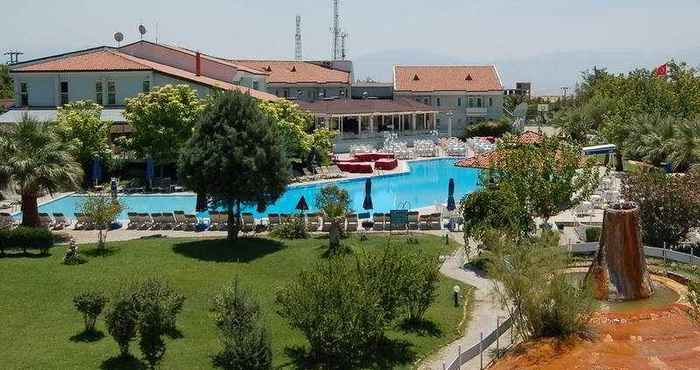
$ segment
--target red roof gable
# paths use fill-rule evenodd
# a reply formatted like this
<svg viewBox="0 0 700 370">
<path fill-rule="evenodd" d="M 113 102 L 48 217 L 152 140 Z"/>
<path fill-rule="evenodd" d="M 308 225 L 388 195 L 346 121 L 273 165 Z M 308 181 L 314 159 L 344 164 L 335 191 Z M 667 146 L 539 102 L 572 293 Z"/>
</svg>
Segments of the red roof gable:
<svg viewBox="0 0 700 370">
<path fill-rule="evenodd" d="M 332 83 L 345 84 L 350 84 L 350 73 L 317 65 L 312 63 L 300 61 L 283 61 L 261 60 L 232 60 L 233 63 L 240 64 L 269 74 L 268 79 L 268 83 L 286 83 L 290 84 L 305 83 L 328 84 Z"/>
<path fill-rule="evenodd" d="M 450 91 L 461 91 L 476 92 L 499 91 L 503 90 L 502 84 L 495 66 L 394 66 L 394 87 L 396 91 L 417 92 Z"/>
<path fill-rule="evenodd" d="M 83 54 L 71 55 L 64 57 L 45 61 L 14 69 L 13 72 L 50 72 L 93 71 L 124 71 L 149 70 L 150 68 L 140 63 L 124 57 L 124 54 L 108 49 L 99 49 L 99 50 Z"/>
</svg>

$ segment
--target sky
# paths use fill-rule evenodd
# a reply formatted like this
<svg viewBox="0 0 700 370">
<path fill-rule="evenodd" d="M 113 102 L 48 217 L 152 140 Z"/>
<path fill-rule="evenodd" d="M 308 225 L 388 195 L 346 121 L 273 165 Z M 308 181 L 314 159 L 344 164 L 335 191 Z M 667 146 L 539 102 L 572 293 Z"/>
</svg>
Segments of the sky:
<svg viewBox="0 0 700 370">
<path fill-rule="evenodd" d="M 561 83 L 575 83 L 579 71 L 601 63 L 613 70 L 635 66 L 654 67 L 645 63 L 662 63 L 670 57 L 700 58 L 700 2 L 696 0 L 653 1 L 649 0 L 479 0 L 341 0 L 341 25 L 348 34 L 348 56 L 355 62 L 356 78 L 390 79 L 392 63 L 456 63 L 495 64 L 504 66 L 504 82 L 507 86 L 520 79 L 531 79 L 536 87 L 555 89 Z M 15 48 L 24 52 L 23 60 L 99 45 L 115 45 L 113 33 L 119 31 L 125 34 L 125 42 L 138 40 L 137 26 L 142 23 L 148 28 L 147 39 L 180 45 L 216 55 L 237 58 L 294 58 L 295 15 L 301 15 L 304 59 L 326 59 L 331 53 L 331 0 L 260 1 L 242 0 L 190 0 L 148 1 L 121 0 L 114 2 L 71 0 L 23 0 L 0 6 L 0 52 Z M 700 63 L 700 59 L 686 61 L 693 65 Z"/>
</svg>

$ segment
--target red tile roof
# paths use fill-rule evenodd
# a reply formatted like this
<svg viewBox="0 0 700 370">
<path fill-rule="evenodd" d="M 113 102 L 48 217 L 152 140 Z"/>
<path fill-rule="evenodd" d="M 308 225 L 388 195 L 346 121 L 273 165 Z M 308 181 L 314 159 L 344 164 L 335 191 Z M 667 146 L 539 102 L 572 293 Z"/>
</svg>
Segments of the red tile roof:
<svg viewBox="0 0 700 370">
<path fill-rule="evenodd" d="M 518 135 L 517 139 L 516 139 L 519 144 L 537 144 L 541 143 L 544 139 L 544 135 L 540 133 L 528 130 Z"/>
<path fill-rule="evenodd" d="M 348 84 L 351 82 L 350 73 L 317 65 L 312 63 L 300 61 L 283 61 L 261 60 L 232 60 L 233 63 L 240 64 L 269 74 L 268 82 L 273 84 L 278 83 L 299 84 L 303 83 L 324 84 Z"/>
<path fill-rule="evenodd" d="M 384 99 L 345 99 L 323 100 L 312 102 L 306 102 L 300 101 L 296 103 L 303 109 L 312 113 L 323 115 L 336 114 L 356 114 L 379 113 L 400 113 L 423 112 L 437 112 L 437 110 L 431 106 L 421 103 L 411 99 L 401 98 L 392 100 Z"/>
<path fill-rule="evenodd" d="M 220 58 L 211 56 L 200 52 L 200 57 L 207 60 L 226 65 L 231 66 L 238 69 L 252 74 L 263 75 L 267 75 L 268 73 L 248 66 Z M 196 56 L 196 51 L 182 47 L 172 45 L 162 44 L 153 44 L 155 45 L 167 48 L 187 54 L 192 56 Z M 150 42 L 143 40 L 138 42 L 150 43 Z"/>
<path fill-rule="evenodd" d="M 472 168 L 489 169 L 493 167 L 494 163 L 500 159 L 500 153 L 495 150 L 490 152 L 477 155 L 471 158 L 460 160 L 455 163 L 455 166 L 462 167 Z"/>
<path fill-rule="evenodd" d="M 150 68 L 123 56 L 125 55 L 108 49 L 99 49 L 95 51 L 83 54 L 71 55 L 34 64 L 13 69 L 13 72 L 51 72 L 106 71 L 126 71 L 149 70 Z"/>
<path fill-rule="evenodd" d="M 394 87 L 395 91 L 416 92 L 453 91 L 485 92 L 492 91 L 500 91 L 504 89 L 495 66 L 490 65 L 488 66 L 394 66 Z"/>
<path fill-rule="evenodd" d="M 280 98 L 268 93 L 236 85 L 204 76 L 198 76 L 194 73 L 148 60 L 129 55 L 109 48 L 105 48 L 84 54 L 68 56 L 14 69 L 13 72 L 73 72 L 96 71 L 153 71 L 205 85 L 226 90 L 235 90 L 247 93 L 256 98 L 263 100 L 276 100 Z"/>
</svg>

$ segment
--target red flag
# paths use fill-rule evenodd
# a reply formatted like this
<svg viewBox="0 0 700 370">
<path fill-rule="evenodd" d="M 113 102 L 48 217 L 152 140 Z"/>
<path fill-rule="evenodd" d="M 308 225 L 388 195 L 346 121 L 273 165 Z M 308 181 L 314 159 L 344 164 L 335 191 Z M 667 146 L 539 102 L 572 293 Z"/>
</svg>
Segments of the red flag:
<svg viewBox="0 0 700 370">
<path fill-rule="evenodd" d="M 668 65 L 665 63 L 655 68 L 654 73 L 655 76 L 666 76 L 668 73 Z"/>
</svg>

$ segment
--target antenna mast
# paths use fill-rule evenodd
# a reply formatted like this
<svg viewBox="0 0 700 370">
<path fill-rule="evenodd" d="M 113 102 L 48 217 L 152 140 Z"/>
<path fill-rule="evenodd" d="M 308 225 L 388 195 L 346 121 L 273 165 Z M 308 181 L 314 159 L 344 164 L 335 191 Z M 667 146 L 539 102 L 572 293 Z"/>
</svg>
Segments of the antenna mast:
<svg viewBox="0 0 700 370">
<path fill-rule="evenodd" d="M 338 60 L 340 55 L 340 50 L 339 46 L 341 35 L 340 23 L 339 6 L 339 0 L 333 0 L 333 13 L 332 44 L 332 56 L 333 60 Z"/>
<path fill-rule="evenodd" d="M 14 64 L 19 62 L 19 56 L 24 54 L 23 52 L 15 51 L 11 50 L 9 51 L 4 53 L 4 55 L 8 55 L 10 59 L 9 58 L 8 64 Z"/>
<path fill-rule="evenodd" d="M 341 38 L 341 53 L 340 58 L 342 60 L 346 60 L 346 40 L 348 35 L 346 32 L 342 32 L 340 36 Z"/>
<path fill-rule="evenodd" d="M 296 24 L 295 47 L 295 60 L 300 61 L 303 59 L 302 52 L 302 46 L 301 23 L 301 16 L 297 14 L 296 19 Z"/>
</svg>

